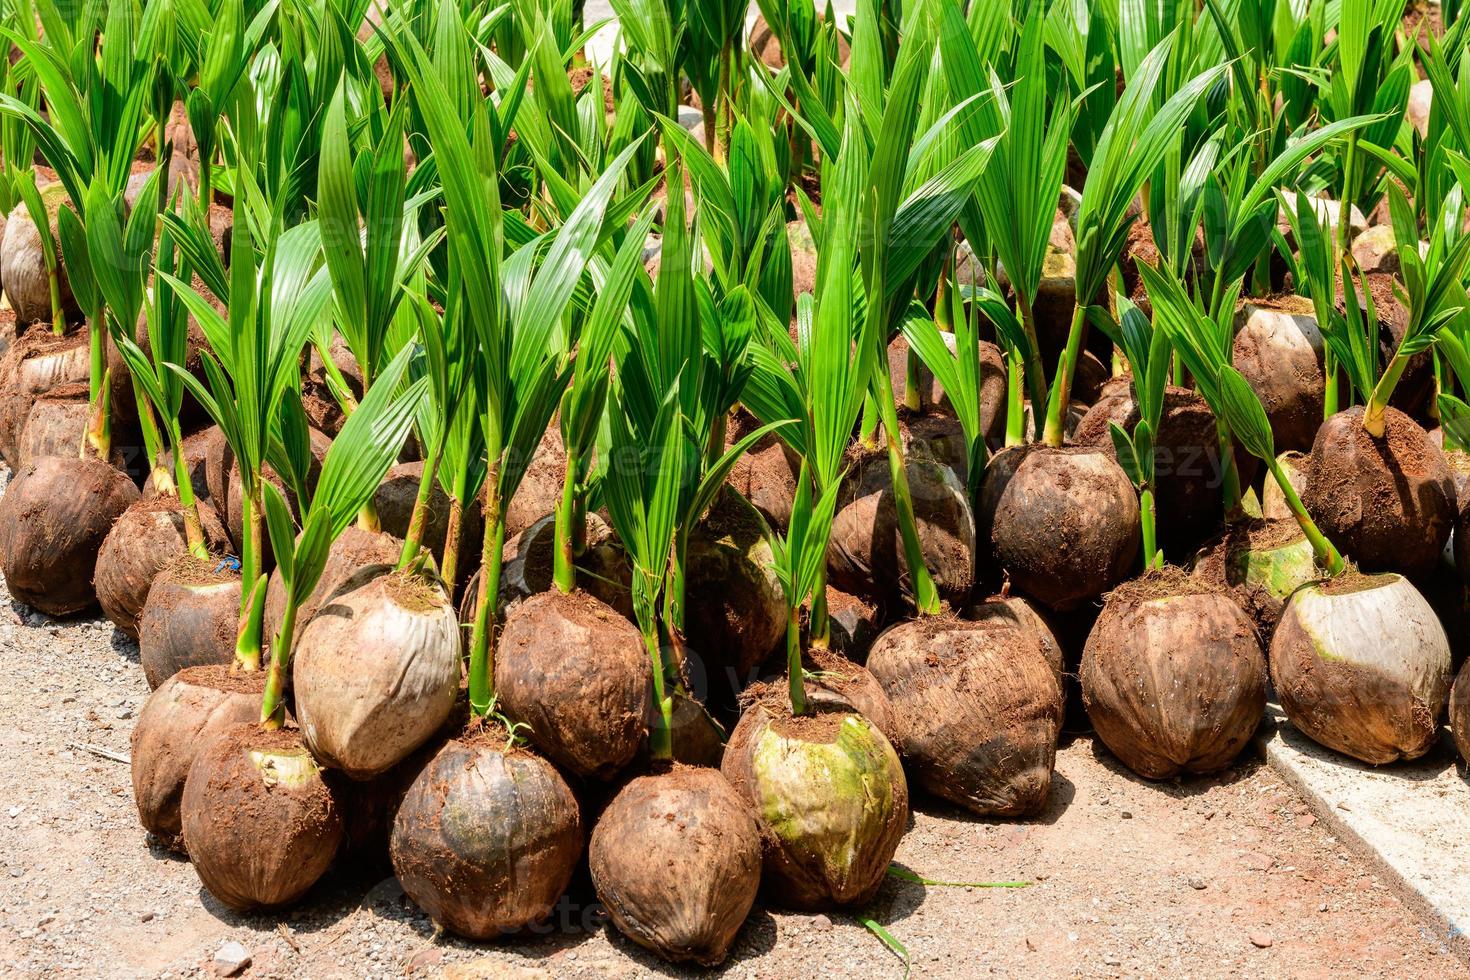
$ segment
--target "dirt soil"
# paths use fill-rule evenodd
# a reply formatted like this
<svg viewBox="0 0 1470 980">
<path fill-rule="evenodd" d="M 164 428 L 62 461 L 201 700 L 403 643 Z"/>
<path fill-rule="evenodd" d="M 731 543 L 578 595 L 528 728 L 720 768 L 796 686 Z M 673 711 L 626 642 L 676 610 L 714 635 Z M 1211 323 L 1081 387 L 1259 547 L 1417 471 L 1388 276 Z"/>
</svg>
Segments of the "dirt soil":
<svg viewBox="0 0 1470 980">
<path fill-rule="evenodd" d="M 908 947 L 918 977 L 1130 975 L 1470 977 L 1441 936 L 1338 840 L 1259 758 L 1250 755 L 1224 776 L 1149 784 L 1132 777 L 1092 739 L 1079 738 L 1060 748 L 1050 805 L 1040 818 L 1024 822 L 978 820 L 921 798 L 896 858 L 904 873 L 951 882 L 1026 881 L 1020 888 L 923 885 L 894 876 L 863 911 Z M 339 869 L 318 885 L 305 904 L 287 914 L 241 917 L 204 894 L 190 865 L 149 841 L 136 823 L 127 764 L 97 753 L 126 754 L 133 722 L 148 693 L 133 645 L 102 620 L 53 621 L 14 603 L 0 590 L 0 742 L 0 976 L 188 977 L 217 975 L 214 956 L 230 940 L 242 944 L 252 959 L 240 975 L 251 977 L 490 977 L 692 975 L 666 966 L 616 934 L 592 896 L 585 869 L 547 928 L 481 946 L 441 936 L 384 873 Z M 724 971 L 729 977 L 903 976 L 902 962 L 849 914 L 789 915 L 758 903 Z"/>
</svg>

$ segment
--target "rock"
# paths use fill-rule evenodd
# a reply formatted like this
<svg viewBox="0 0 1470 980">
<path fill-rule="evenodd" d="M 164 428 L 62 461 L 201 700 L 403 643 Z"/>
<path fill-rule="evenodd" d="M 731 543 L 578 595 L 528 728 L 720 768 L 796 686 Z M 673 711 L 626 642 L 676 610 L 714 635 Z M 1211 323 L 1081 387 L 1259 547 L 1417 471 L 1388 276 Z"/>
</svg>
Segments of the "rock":
<svg viewBox="0 0 1470 980">
<path fill-rule="evenodd" d="M 1259 932 L 1254 932 L 1249 935 L 1249 940 L 1256 948 L 1270 948 L 1273 944 L 1273 940 L 1269 935 Z"/>
<path fill-rule="evenodd" d="M 1242 861 L 1247 868 L 1263 872 L 1268 871 L 1274 866 L 1274 859 L 1269 856 L 1259 853 L 1249 852 L 1242 855 Z"/>
<path fill-rule="evenodd" d="M 1298 817 L 1295 822 L 1297 828 L 1303 830 L 1308 829 L 1316 823 L 1316 817 L 1310 814 L 1306 814 Z"/>
<path fill-rule="evenodd" d="M 1399 268 L 1396 237 L 1392 225 L 1377 225 L 1369 228 L 1355 238 L 1352 244 L 1352 254 L 1364 273 L 1372 272 L 1395 273 Z"/>
<path fill-rule="evenodd" d="M 818 914 L 812 918 L 811 925 L 814 930 L 820 932 L 827 932 L 832 930 L 833 924 L 830 918 L 825 914 Z"/>
<path fill-rule="evenodd" d="M 1415 83 L 1410 90 L 1405 113 L 1408 120 L 1421 137 L 1426 137 L 1433 96 L 1432 84 L 1427 78 Z"/>
<path fill-rule="evenodd" d="M 677 111 L 677 118 L 680 125 L 691 133 L 697 128 L 702 126 L 703 120 L 703 115 L 700 110 L 689 106 L 679 105 Z"/>
<path fill-rule="evenodd" d="M 213 960 L 213 965 L 216 975 L 223 977 L 232 977 L 238 975 L 250 965 L 252 959 L 250 951 L 237 941 L 229 941 L 222 945 L 215 954 Z"/>
<path fill-rule="evenodd" d="M 1326 198 L 1310 198 L 1319 221 L 1326 221 L 1331 235 L 1336 236 L 1340 212 L 1339 202 Z M 1367 219 L 1356 206 L 1351 206 L 1349 216 L 1349 231 L 1355 237 L 1367 229 Z M 1280 210 L 1278 217 L 1278 228 L 1289 243 L 1294 243 L 1288 218 L 1285 210 Z M 1281 195 L 1285 208 L 1295 209 L 1297 196 L 1295 192 L 1283 190 Z"/>
<path fill-rule="evenodd" d="M 1187 882 L 1190 887 L 1195 890 L 1203 890 L 1207 888 L 1207 882 L 1202 876 L 1194 875 L 1188 878 Z"/>
</svg>

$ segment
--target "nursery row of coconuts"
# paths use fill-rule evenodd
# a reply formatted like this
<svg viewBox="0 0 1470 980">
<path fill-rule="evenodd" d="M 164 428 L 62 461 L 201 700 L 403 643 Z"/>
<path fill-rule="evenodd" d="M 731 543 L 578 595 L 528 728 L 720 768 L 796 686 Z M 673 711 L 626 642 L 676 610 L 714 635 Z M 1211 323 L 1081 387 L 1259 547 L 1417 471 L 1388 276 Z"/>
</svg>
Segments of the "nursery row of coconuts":
<svg viewBox="0 0 1470 980">
<path fill-rule="evenodd" d="M 14 473 L 0 503 L 0 566 L 13 597 L 53 616 L 100 610 L 137 644 L 151 694 L 132 735 L 132 779 L 142 827 L 188 857 L 211 895 L 239 911 L 291 907 L 334 865 L 391 866 L 409 896 L 442 927 L 481 940 L 544 920 L 583 861 L 615 927 L 667 959 L 719 963 L 758 897 L 798 910 L 862 906 L 885 881 L 915 789 L 979 815 L 1026 818 L 1048 806 L 1055 751 L 1074 689 L 1097 736 L 1127 767 L 1152 780 L 1227 768 L 1255 734 L 1273 686 L 1289 721 L 1320 744 L 1374 765 L 1424 754 L 1445 717 L 1470 751 L 1470 680 L 1454 687 L 1445 622 L 1462 623 L 1470 554 L 1467 262 L 1470 61 L 1459 24 L 1416 45 L 1393 3 L 1280 14 L 1290 44 L 1250 46 L 1246 12 L 1152 13 L 1150 49 L 1084 4 L 999 18 L 961 0 L 867 3 L 841 25 L 800 4 L 774 5 L 753 37 L 685 7 L 628 4 L 612 64 L 587 68 L 570 3 L 368 3 L 124 2 L 3 23 L 13 54 L 0 94 L 8 214 L 0 276 L 16 326 L 0 364 L 0 452 Z M 1419 71 L 1434 95 L 1421 129 L 1403 117 Z M 1051 28 L 1102 40 L 1081 59 Z M 680 124 L 681 100 L 700 109 L 694 132 Z"/>
</svg>

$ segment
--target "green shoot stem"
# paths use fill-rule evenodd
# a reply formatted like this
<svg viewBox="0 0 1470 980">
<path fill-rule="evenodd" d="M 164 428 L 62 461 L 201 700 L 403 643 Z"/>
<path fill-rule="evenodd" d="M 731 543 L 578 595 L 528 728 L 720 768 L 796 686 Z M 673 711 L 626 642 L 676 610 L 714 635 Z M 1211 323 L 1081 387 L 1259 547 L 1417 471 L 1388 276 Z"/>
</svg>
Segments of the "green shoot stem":
<svg viewBox="0 0 1470 980">
<path fill-rule="evenodd" d="M 1394 389 L 1406 368 L 1409 359 L 1400 352 L 1396 352 L 1385 371 L 1376 384 L 1366 404 L 1363 415 L 1363 426 L 1373 438 L 1382 438 L 1385 430 L 1385 412 Z"/>
<path fill-rule="evenodd" d="M 425 462 L 404 543 L 397 568 L 402 571 L 417 555 L 421 547 L 424 529 L 427 522 L 428 510 L 444 449 L 445 439 L 442 434 L 435 439 Z"/>
<path fill-rule="evenodd" d="M 1007 383 L 1005 442 L 1006 447 L 1021 445 L 1025 439 L 1024 428 L 1025 424 L 1024 405 L 1025 393 L 1023 389 L 1024 373 L 1021 358 L 1018 352 L 1011 352 L 1006 355 Z"/>
<path fill-rule="evenodd" d="M 923 557 L 906 469 L 906 462 L 891 383 L 885 358 L 874 382 L 875 397 L 886 434 L 891 478 L 899 527 L 904 547 L 906 563 L 911 576 L 915 603 L 920 615 L 935 615 L 941 611 L 938 593 Z"/>
<path fill-rule="evenodd" d="M 660 723 L 649 732 L 650 754 L 655 761 L 668 761 L 673 759 L 672 734 L 673 725 L 672 712 L 672 698 L 668 695 L 665 680 L 665 667 L 656 627 L 651 625 L 656 621 L 650 613 L 646 618 L 652 628 L 642 630 L 644 642 L 652 664 L 654 695 L 660 715 Z"/>
<path fill-rule="evenodd" d="M 1286 502 L 1312 547 L 1316 565 L 1330 576 L 1341 574 L 1345 566 L 1343 557 L 1319 529 L 1308 513 L 1291 482 L 1276 459 L 1271 457 L 1265 461 L 1273 477 L 1282 491 Z"/>
<path fill-rule="evenodd" d="M 262 573 L 254 581 L 253 587 L 247 591 L 242 590 L 244 611 L 235 651 L 235 669 L 244 672 L 254 672 L 260 670 L 265 599 L 267 591 L 268 577 Z"/>
<path fill-rule="evenodd" d="M 182 446 L 183 442 L 180 426 L 176 416 L 167 421 L 173 457 L 175 490 L 178 496 L 185 526 L 186 541 L 190 552 L 193 556 L 202 560 L 208 560 L 209 554 L 203 531 L 197 501 Z"/>
<path fill-rule="evenodd" d="M 1216 426 L 1219 464 L 1221 469 L 1223 508 L 1228 523 L 1243 513 L 1241 508 L 1242 492 L 1238 470 L 1235 461 L 1233 436 L 1228 426 L 1223 419 L 1216 419 Z"/>
<path fill-rule="evenodd" d="M 1037 438 L 1043 435 L 1041 407 L 1048 404 L 1047 381 L 1041 359 L 1039 341 L 1035 323 L 1035 315 L 1031 297 L 1022 291 L 1017 291 L 1017 303 L 1022 327 L 1028 348 L 1024 351 L 1025 365 L 1021 375 L 1027 387 L 1036 415 L 1035 422 Z"/>
<path fill-rule="evenodd" d="M 252 532 L 257 520 L 256 509 L 255 488 L 252 480 L 251 485 L 242 489 L 242 527 L 246 530 L 242 536 L 240 561 L 242 582 L 253 582 L 261 572 L 260 539 Z M 249 597 L 242 593 L 241 610 L 243 615 L 249 612 Z"/>
<path fill-rule="evenodd" d="M 1062 447 L 1064 440 L 1064 423 L 1067 415 L 1074 372 L 1086 333 L 1085 308 L 1079 303 L 1075 305 L 1065 349 L 1058 367 L 1057 383 L 1050 397 L 1043 437 L 1045 445 L 1056 448 Z"/>
<path fill-rule="evenodd" d="M 1324 374 L 1325 378 L 1323 419 L 1330 418 L 1340 410 L 1339 399 L 1340 382 L 1339 377 L 1339 366 L 1336 356 L 1329 350 L 1324 350 Z"/>
<path fill-rule="evenodd" d="M 808 714 L 809 710 L 805 694 L 799 626 L 799 609 L 793 605 L 789 610 L 786 635 L 788 684 L 792 713 L 795 717 Z"/>
<path fill-rule="evenodd" d="M 263 728 L 278 729 L 283 726 L 285 709 L 282 697 L 294 639 L 295 623 L 299 606 L 293 595 L 288 597 L 281 624 L 271 646 L 270 661 L 262 704 L 260 722 Z"/>
<path fill-rule="evenodd" d="M 471 633 L 468 691 L 472 711 L 478 718 L 489 715 L 493 697 L 493 634 L 502 568 L 505 530 L 503 508 L 498 488 L 500 447 L 491 446 L 489 458 L 491 462 L 486 478 L 487 494 L 484 554 L 476 614 Z"/>
<path fill-rule="evenodd" d="M 917 353 L 913 348 L 909 347 L 906 357 L 904 391 L 904 407 L 911 412 L 918 413 L 923 409 L 922 399 L 919 387 L 919 381 L 922 365 Z"/>
<path fill-rule="evenodd" d="M 1156 512 L 1155 497 L 1152 488 L 1146 486 L 1140 492 L 1140 520 L 1142 540 L 1143 568 L 1147 570 L 1162 566 L 1162 557 L 1157 549 L 1156 530 Z"/>
<path fill-rule="evenodd" d="M 574 537 L 572 525 L 574 517 L 579 454 L 575 447 L 568 446 L 566 464 L 562 490 L 555 512 L 555 542 L 553 554 L 553 581 L 557 589 L 564 594 L 570 593 L 575 587 L 575 572 Z"/>
<path fill-rule="evenodd" d="M 58 261 L 54 255 L 46 254 L 46 268 L 50 301 L 52 314 L 52 326 L 53 334 L 57 336 L 63 336 L 66 330 L 66 321 L 61 299 Z"/>
<path fill-rule="evenodd" d="M 826 575 L 825 562 L 819 566 L 817 580 L 813 589 L 808 628 L 810 646 L 815 649 L 826 649 L 830 648 L 831 630 L 830 614 L 826 594 Z"/>
</svg>

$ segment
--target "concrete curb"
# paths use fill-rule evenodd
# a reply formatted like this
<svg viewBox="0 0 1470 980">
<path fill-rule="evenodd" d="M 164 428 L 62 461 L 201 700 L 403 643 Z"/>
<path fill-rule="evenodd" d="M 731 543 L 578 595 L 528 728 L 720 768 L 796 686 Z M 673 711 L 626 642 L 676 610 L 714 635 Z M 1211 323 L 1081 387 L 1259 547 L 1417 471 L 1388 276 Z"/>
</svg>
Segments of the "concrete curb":
<svg viewBox="0 0 1470 980">
<path fill-rule="evenodd" d="M 1364 765 L 1316 744 L 1289 724 L 1274 703 L 1256 739 L 1270 766 L 1300 793 L 1315 812 L 1347 847 L 1367 859 L 1410 905 L 1418 910 L 1444 946 L 1465 962 L 1470 964 L 1470 781 L 1461 775 L 1448 733 L 1423 759 L 1381 767 Z"/>
</svg>

